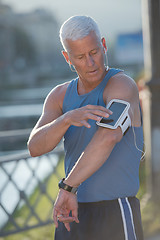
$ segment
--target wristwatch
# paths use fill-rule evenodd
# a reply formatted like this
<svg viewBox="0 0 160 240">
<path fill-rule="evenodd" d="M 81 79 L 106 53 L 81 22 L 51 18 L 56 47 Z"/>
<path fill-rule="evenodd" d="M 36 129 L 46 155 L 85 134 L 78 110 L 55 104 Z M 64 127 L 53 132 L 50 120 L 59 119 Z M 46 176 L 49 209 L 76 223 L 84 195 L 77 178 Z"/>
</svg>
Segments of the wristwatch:
<svg viewBox="0 0 160 240">
<path fill-rule="evenodd" d="M 64 177 L 61 181 L 60 179 L 59 185 L 58 183 L 59 189 L 63 189 L 69 192 L 76 194 L 76 193 L 78 189 L 78 187 L 72 187 L 68 185 L 63 182 L 65 179 Z"/>
</svg>

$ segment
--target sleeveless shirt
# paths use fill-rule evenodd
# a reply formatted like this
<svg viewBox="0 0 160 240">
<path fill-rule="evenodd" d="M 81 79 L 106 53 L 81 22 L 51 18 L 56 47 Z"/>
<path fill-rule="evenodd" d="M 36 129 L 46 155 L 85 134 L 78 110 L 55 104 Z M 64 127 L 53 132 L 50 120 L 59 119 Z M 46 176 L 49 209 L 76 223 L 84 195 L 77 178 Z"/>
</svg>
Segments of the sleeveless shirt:
<svg viewBox="0 0 160 240">
<path fill-rule="evenodd" d="M 135 143 L 134 135 L 132 126 L 130 127 L 126 134 L 122 137 L 121 141 L 116 144 L 110 155 L 101 168 L 96 171 L 93 175 L 86 180 L 79 186 L 77 194 L 78 202 L 94 202 L 106 200 L 110 200 L 125 197 L 134 196 L 137 194 L 139 187 L 139 167 L 141 156 L 141 152 L 136 148 Z M 98 128 L 96 121 L 88 119 L 88 121 L 91 126 L 91 128 L 72 126 L 69 127 L 64 136 L 65 164 L 65 172 L 66 176 L 67 176 L 76 162 L 91 140 Z M 63 105 L 63 114 L 71 110 L 85 106 L 89 104 L 94 105 L 100 105 L 105 107 L 106 105 L 103 100 L 103 92 L 106 85 L 110 78 L 116 74 L 122 71 L 122 70 L 111 68 L 106 75 L 100 84 L 94 89 L 88 93 L 81 95 L 79 95 L 77 90 L 78 78 L 71 81 L 68 87 L 64 98 Z M 143 129 L 142 125 L 139 127 L 134 127 L 134 130 L 136 138 L 136 143 L 139 149 L 143 150 Z"/>
</svg>

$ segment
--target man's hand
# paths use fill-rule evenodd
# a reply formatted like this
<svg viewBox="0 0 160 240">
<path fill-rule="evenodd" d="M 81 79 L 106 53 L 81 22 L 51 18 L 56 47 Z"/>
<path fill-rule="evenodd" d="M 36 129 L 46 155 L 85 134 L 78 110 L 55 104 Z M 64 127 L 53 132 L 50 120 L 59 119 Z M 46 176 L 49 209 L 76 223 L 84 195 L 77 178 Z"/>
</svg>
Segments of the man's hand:
<svg viewBox="0 0 160 240">
<path fill-rule="evenodd" d="M 60 189 L 59 193 L 55 202 L 53 212 L 53 218 L 56 228 L 58 227 L 58 221 L 63 222 L 67 230 L 70 231 L 70 225 L 69 223 L 74 221 L 77 223 L 79 223 L 78 216 L 78 207 L 77 198 L 76 194 L 71 193 L 66 191 L 67 190 Z M 69 217 L 70 211 L 72 215 L 70 216 Z"/>
<path fill-rule="evenodd" d="M 112 115 L 112 112 L 108 109 L 102 106 L 92 105 L 86 105 L 86 106 L 69 111 L 65 114 L 68 120 L 69 125 L 80 126 L 78 127 L 84 126 L 88 128 L 90 128 L 91 127 L 89 123 L 87 122 L 89 118 L 90 119 L 97 121 L 100 121 L 102 117 L 108 118 L 111 113 Z"/>
</svg>

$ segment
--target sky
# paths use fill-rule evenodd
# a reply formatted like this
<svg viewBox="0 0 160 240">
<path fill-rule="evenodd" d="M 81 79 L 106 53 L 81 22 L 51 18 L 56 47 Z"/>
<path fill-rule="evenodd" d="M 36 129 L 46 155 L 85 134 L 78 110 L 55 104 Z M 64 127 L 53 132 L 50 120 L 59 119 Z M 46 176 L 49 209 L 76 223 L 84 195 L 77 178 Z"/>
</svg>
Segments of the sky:
<svg viewBox="0 0 160 240">
<path fill-rule="evenodd" d="M 94 18 L 97 22 L 99 26 L 102 35 L 109 39 L 113 39 L 116 35 L 120 33 L 133 32 L 141 30 L 142 26 L 141 13 L 141 0 L 97 0 L 99 1 L 82 0 L 78 1 L 74 0 L 0 0 L 3 4 L 8 4 L 13 8 L 15 12 L 28 12 L 35 9 L 39 8 L 43 8 L 48 9 L 55 15 L 60 24 L 68 18 L 73 15 L 88 15 Z"/>
</svg>

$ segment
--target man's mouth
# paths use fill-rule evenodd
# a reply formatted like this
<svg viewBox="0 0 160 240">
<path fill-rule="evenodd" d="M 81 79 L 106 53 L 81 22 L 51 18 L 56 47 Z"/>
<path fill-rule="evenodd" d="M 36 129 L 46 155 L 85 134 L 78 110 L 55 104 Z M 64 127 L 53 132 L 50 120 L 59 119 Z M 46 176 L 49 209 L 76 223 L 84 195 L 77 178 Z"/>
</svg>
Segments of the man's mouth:
<svg viewBox="0 0 160 240">
<path fill-rule="evenodd" d="M 93 74 L 97 73 L 98 70 L 96 69 L 88 72 L 89 74 Z"/>
</svg>

